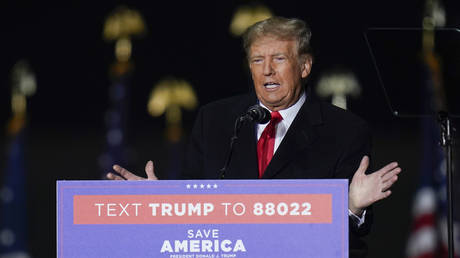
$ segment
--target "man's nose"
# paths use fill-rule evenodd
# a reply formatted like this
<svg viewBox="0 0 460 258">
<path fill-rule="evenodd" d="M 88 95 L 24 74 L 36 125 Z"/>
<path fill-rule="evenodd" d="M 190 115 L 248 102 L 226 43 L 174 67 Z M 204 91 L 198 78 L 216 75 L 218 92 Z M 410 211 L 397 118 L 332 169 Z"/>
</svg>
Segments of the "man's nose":
<svg viewBox="0 0 460 258">
<path fill-rule="evenodd" d="M 265 62 L 264 63 L 263 71 L 264 75 L 269 76 L 274 74 L 274 70 L 272 64 L 273 63 L 269 60 Z"/>
</svg>

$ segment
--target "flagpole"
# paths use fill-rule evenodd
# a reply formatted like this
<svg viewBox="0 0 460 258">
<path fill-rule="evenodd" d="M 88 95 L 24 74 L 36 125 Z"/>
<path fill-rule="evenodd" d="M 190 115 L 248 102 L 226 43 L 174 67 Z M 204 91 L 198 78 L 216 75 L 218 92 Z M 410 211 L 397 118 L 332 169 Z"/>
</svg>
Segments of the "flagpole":
<svg viewBox="0 0 460 258">
<path fill-rule="evenodd" d="M 440 145 L 444 148 L 446 157 L 446 172 L 447 188 L 446 192 L 447 196 L 447 210 L 448 219 L 447 223 L 448 235 L 448 258 L 454 258 L 454 252 L 453 229 L 453 182 L 452 159 L 452 140 L 451 133 L 452 129 L 448 113 L 441 110 L 438 115 L 438 121 L 440 125 L 441 133 L 441 138 Z"/>
<path fill-rule="evenodd" d="M 441 2 L 440 0 L 426 0 L 426 14 L 423 20 L 423 26 L 424 30 L 423 35 L 423 50 L 425 62 L 427 63 L 430 68 L 434 82 L 434 103 L 437 110 L 439 110 L 438 115 L 438 121 L 440 128 L 440 144 L 443 148 L 445 152 L 446 162 L 446 181 L 447 187 L 446 191 L 447 203 L 447 220 L 448 258 L 454 258 L 453 224 L 453 200 L 452 151 L 452 138 L 451 133 L 452 129 L 449 114 L 442 110 L 447 110 L 446 97 L 445 89 L 442 87 L 441 72 L 439 68 L 440 61 L 439 60 L 435 53 L 435 28 L 444 26 L 444 21 L 434 14 L 442 11 Z"/>
<path fill-rule="evenodd" d="M 8 127 L 7 132 L 9 137 L 8 158 L 4 175 L 0 174 L 0 177 L 3 177 L 3 181 L 0 185 L 0 220 L 0 257 L 30 257 L 28 252 L 27 229 L 26 181 L 27 179 L 26 162 L 24 157 L 25 153 L 25 142 L 27 122 L 27 98 L 33 95 L 36 90 L 36 85 L 35 76 L 30 66 L 26 60 L 19 60 L 13 67 L 11 76 L 12 84 L 12 94 L 11 99 L 12 117 L 8 123 Z"/>
<path fill-rule="evenodd" d="M 126 134 L 128 117 L 129 87 L 130 77 L 134 68 L 131 58 L 133 45 L 131 40 L 135 37 L 140 37 L 146 33 L 146 25 L 141 15 L 138 11 L 124 7 L 118 7 L 107 16 L 104 26 L 103 36 L 106 41 L 114 42 L 114 47 L 115 61 L 110 67 L 109 73 L 112 82 L 109 88 L 109 106 L 105 114 L 106 132 L 106 145 L 104 153 L 99 158 L 99 162 L 102 172 L 101 178 L 105 178 L 108 171 L 111 171 L 113 164 L 117 163 L 125 166 L 129 160 L 125 150 L 126 146 Z"/>
</svg>

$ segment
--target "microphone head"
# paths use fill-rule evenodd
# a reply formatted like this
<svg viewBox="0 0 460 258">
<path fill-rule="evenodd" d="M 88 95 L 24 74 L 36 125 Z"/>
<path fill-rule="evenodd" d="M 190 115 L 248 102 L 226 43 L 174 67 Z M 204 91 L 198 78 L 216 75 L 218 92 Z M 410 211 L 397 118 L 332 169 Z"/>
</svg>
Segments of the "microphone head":
<svg viewBox="0 0 460 258">
<path fill-rule="evenodd" d="M 249 108 L 246 114 L 247 117 L 253 122 L 264 124 L 270 121 L 271 117 L 270 111 L 264 108 L 259 105 L 254 105 Z"/>
</svg>

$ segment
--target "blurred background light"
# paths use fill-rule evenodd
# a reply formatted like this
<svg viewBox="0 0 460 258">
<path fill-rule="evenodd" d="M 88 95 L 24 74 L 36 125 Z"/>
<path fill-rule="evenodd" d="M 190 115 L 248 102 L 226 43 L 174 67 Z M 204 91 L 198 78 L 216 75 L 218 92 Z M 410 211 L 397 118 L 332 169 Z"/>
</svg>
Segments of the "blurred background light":
<svg viewBox="0 0 460 258">
<path fill-rule="evenodd" d="M 188 110 L 192 110 L 196 108 L 198 104 L 198 100 L 195 92 L 191 84 L 184 80 L 172 77 L 160 80 L 153 88 L 151 92 L 147 107 L 148 112 L 153 116 L 158 116 L 165 114 L 167 128 L 166 133 L 168 139 L 173 142 L 177 142 L 182 136 L 182 113 L 181 108 Z"/>
<path fill-rule="evenodd" d="M 347 109 L 347 96 L 358 97 L 361 92 L 361 88 L 355 75 L 355 74 L 350 71 L 342 70 L 336 70 L 327 72 L 320 76 L 317 86 L 316 91 L 319 96 L 324 98 L 331 97 L 331 103 L 336 106 L 340 107 L 343 109 Z"/>
<path fill-rule="evenodd" d="M 115 9 L 108 17 L 105 22 L 104 26 L 103 35 L 106 40 L 117 40 L 121 38 L 128 38 L 134 35 L 144 35 L 146 32 L 146 28 L 145 23 L 142 17 L 139 12 L 133 9 L 130 9 L 124 6 L 120 6 Z"/>
<path fill-rule="evenodd" d="M 244 33 L 247 28 L 257 22 L 267 19 L 273 15 L 270 9 L 264 5 L 259 4 L 255 5 L 243 5 L 238 7 L 235 12 L 231 21 L 230 28 L 230 33 L 235 36 L 240 36 Z"/>
</svg>

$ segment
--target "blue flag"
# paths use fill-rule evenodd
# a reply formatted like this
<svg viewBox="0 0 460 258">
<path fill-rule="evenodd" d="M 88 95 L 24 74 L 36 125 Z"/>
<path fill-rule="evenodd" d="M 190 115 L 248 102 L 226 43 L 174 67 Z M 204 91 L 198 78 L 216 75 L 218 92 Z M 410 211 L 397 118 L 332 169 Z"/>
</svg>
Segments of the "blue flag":
<svg viewBox="0 0 460 258">
<path fill-rule="evenodd" d="M 3 183 L 0 189 L 0 257 L 29 257 L 27 250 L 27 216 L 26 193 L 26 173 L 24 155 L 24 147 L 25 129 L 23 128 L 12 136 L 8 150 L 8 154 L 4 177 L 2 181 Z"/>
</svg>

